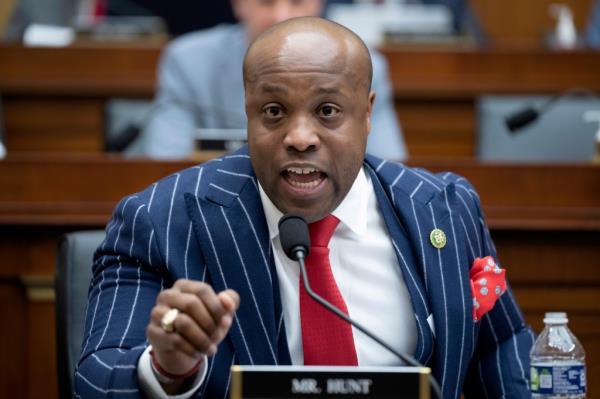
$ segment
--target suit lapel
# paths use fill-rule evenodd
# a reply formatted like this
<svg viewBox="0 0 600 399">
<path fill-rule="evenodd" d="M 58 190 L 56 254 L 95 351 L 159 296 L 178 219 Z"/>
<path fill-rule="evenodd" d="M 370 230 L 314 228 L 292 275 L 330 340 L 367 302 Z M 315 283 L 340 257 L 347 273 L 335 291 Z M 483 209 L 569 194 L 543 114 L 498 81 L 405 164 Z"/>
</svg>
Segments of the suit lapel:
<svg viewBox="0 0 600 399">
<path fill-rule="evenodd" d="M 240 304 L 230 334 L 240 364 L 278 364 L 278 351 L 277 335 L 280 325 L 281 311 L 278 305 L 279 297 L 274 297 L 274 289 L 277 289 L 277 276 L 271 260 L 269 236 L 260 199 L 256 180 L 246 155 L 234 155 L 237 159 L 223 161 L 223 168 L 216 171 L 210 178 L 210 182 L 203 184 L 204 189 L 201 195 L 185 194 L 186 205 L 193 224 L 195 233 L 203 253 L 212 285 L 217 292 L 230 288 L 236 290 L 242 298 L 249 298 Z M 235 174 L 226 170 L 235 170 Z"/>
<path fill-rule="evenodd" d="M 408 239 L 401 222 L 398 217 L 393 208 L 389 198 L 381 184 L 378 177 L 372 168 L 368 166 L 367 171 L 369 172 L 379 206 L 388 229 L 403 277 L 410 294 L 412 305 L 415 312 L 416 325 L 418 330 L 417 345 L 414 358 L 421 363 L 426 363 L 430 356 L 433 350 L 433 335 L 427 323 L 427 318 L 429 313 L 429 307 L 427 298 L 421 278 L 417 271 L 414 259 L 414 251 L 407 245 Z"/>
<path fill-rule="evenodd" d="M 392 199 L 406 230 L 409 240 L 413 247 L 420 274 L 425 282 L 425 288 L 430 300 L 436 334 L 435 349 L 432 366 L 437 379 L 444 387 L 444 397 L 458 397 L 460 382 L 464 377 L 473 348 L 473 323 L 471 313 L 467 310 L 472 308 L 472 301 L 468 270 L 469 268 L 466 247 L 457 243 L 464 243 L 465 238 L 462 230 L 457 228 L 458 214 L 455 202 L 455 188 L 453 184 L 446 184 L 430 174 L 413 169 L 399 168 L 395 165 L 389 168 L 397 175 L 390 187 Z M 429 235 L 435 228 L 445 232 L 446 243 L 441 249 L 435 248 Z"/>
</svg>

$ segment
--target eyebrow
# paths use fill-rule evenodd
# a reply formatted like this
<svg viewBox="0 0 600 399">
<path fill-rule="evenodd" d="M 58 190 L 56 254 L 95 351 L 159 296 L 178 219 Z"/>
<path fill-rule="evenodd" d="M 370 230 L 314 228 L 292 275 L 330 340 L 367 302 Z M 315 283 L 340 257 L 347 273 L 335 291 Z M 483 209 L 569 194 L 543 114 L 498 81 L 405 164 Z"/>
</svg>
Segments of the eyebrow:
<svg viewBox="0 0 600 399">
<path fill-rule="evenodd" d="M 267 83 L 262 85 L 261 85 L 259 89 L 264 92 L 272 93 L 273 92 L 287 92 L 289 91 L 287 87 L 283 85 L 280 85 Z M 319 87 L 316 91 L 320 94 L 336 94 L 340 92 L 339 88 L 333 87 Z"/>
<path fill-rule="evenodd" d="M 262 84 L 259 88 L 260 91 L 268 93 L 286 93 L 289 91 L 286 86 L 276 84 L 268 83 L 264 83 L 266 84 Z"/>
<path fill-rule="evenodd" d="M 284 85 L 281 85 L 273 83 L 265 83 L 259 86 L 258 90 L 264 93 L 288 93 L 289 91 L 288 87 Z M 317 90 L 317 94 L 326 95 L 330 95 L 339 94 L 341 91 L 336 87 L 319 87 Z"/>
<path fill-rule="evenodd" d="M 340 93 L 340 92 L 339 88 L 333 87 L 319 87 L 317 91 L 318 91 L 319 94 L 336 94 Z"/>
</svg>

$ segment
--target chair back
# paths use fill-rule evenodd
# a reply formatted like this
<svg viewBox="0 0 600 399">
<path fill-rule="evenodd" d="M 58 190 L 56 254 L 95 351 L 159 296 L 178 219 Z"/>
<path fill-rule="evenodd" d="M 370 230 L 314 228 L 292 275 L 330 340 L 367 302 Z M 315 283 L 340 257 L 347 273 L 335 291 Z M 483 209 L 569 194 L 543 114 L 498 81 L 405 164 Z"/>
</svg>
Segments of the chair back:
<svg viewBox="0 0 600 399">
<path fill-rule="evenodd" d="M 66 234 L 62 238 L 58 246 L 57 265 L 55 277 L 57 358 L 57 364 L 59 392 L 61 398 L 71 398 L 73 394 L 73 377 L 82 346 L 88 291 L 92 276 L 92 266 L 93 254 L 104 238 L 106 233 L 102 230 L 95 231 L 83 231 Z"/>
</svg>

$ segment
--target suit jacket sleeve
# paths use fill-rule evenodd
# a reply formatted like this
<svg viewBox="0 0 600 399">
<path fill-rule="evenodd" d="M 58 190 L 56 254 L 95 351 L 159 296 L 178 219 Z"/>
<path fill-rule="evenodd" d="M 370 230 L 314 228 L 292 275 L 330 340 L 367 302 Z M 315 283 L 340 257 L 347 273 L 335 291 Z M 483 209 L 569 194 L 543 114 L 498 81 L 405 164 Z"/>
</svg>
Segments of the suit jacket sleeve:
<svg viewBox="0 0 600 399">
<path fill-rule="evenodd" d="M 194 149 L 194 138 L 197 125 L 193 107 L 193 84 L 186 75 L 181 65 L 181 57 L 186 55 L 176 45 L 169 45 L 166 49 L 159 64 L 158 77 L 158 88 L 153 110 L 142 133 L 142 152 L 154 158 L 182 158 L 189 155 Z"/>
<path fill-rule="evenodd" d="M 534 340 L 533 333 L 525 321 L 515 300 L 512 290 L 508 287 L 507 291 L 500 297 L 491 311 L 485 315 L 479 323 L 479 333 L 476 339 L 475 352 L 470 363 L 463 389 L 466 397 L 471 398 L 531 398 L 528 384 L 529 376 L 529 352 Z M 463 178 L 458 178 L 456 182 L 456 192 L 459 200 L 467 210 L 466 214 L 471 214 L 474 220 L 464 220 L 463 223 L 472 223 L 477 226 L 478 234 L 472 238 L 471 250 L 476 257 L 492 256 L 498 263 L 498 257 L 481 209 L 478 195 L 470 184 Z M 510 264 L 506 275 L 510 277 Z"/>
<path fill-rule="evenodd" d="M 123 199 L 115 209 L 113 216 L 106 229 L 107 233 L 105 240 L 97 250 L 94 257 L 93 277 L 89 292 L 89 297 L 82 351 L 75 377 L 75 391 L 81 397 L 103 397 L 121 394 L 140 396 L 137 378 L 137 365 L 139 357 L 147 346 L 145 330 L 156 297 L 166 282 L 159 266 L 164 264 L 154 237 L 154 229 L 148 215 L 147 205 L 134 195 Z"/>
</svg>

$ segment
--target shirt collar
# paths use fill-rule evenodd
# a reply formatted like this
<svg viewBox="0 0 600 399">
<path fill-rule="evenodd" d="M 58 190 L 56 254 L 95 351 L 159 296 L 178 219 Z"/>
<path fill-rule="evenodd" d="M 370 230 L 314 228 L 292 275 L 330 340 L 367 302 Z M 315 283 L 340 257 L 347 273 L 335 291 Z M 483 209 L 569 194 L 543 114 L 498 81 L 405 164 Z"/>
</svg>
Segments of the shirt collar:
<svg viewBox="0 0 600 399">
<path fill-rule="evenodd" d="M 367 223 L 368 199 L 373 192 L 373 188 L 370 179 L 362 167 L 361 168 L 349 192 L 337 208 L 331 213 L 335 216 L 356 235 L 360 236 L 366 233 Z M 260 196 L 268 226 L 270 239 L 272 240 L 278 236 L 279 232 L 278 227 L 278 223 L 283 214 L 272 202 L 259 183 Z"/>
</svg>

